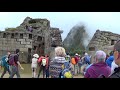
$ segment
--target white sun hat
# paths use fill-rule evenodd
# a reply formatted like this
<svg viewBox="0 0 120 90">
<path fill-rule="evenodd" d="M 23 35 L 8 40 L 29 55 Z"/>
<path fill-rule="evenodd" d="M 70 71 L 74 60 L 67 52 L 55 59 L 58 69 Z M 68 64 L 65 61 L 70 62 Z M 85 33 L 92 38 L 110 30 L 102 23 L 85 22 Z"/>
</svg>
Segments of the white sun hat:
<svg viewBox="0 0 120 90">
<path fill-rule="evenodd" d="M 77 56 L 78 56 L 78 53 L 74 54 Z"/>
<path fill-rule="evenodd" d="M 39 58 L 39 55 L 38 54 L 34 54 L 33 57 L 38 58 Z"/>
<path fill-rule="evenodd" d="M 87 54 L 89 53 L 85 53 L 85 56 L 89 55 Z"/>
</svg>

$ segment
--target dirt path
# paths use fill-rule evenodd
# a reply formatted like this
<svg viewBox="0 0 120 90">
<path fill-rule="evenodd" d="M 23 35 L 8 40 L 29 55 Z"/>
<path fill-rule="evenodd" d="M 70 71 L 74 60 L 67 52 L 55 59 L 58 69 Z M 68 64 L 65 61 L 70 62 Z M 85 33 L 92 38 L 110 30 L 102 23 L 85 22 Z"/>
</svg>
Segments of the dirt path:
<svg viewBox="0 0 120 90">
<path fill-rule="evenodd" d="M 20 74 L 21 76 L 21 78 L 31 78 L 33 76 L 30 74 Z M 79 76 L 74 76 L 74 78 L 83 78 L 83 76 L 81 75 L 77 75 Z M 9 78 L 9 74 L 7 74 L 9 73 L 5 74 L 3 78 Z M 16 75 L 13 77 L 16 78 Z M 39 77 L 42 78 L 42 75 Z M 0 75 L 1 75 L 1 74 L 0 73 Z"/>
</svg>

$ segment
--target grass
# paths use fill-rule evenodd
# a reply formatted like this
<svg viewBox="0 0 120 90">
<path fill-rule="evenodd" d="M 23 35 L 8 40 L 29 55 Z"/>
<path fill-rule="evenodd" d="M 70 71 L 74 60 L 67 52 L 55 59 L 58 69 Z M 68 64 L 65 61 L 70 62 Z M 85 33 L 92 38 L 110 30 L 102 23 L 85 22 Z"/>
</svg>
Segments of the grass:
<svg viewBox="0 0 120 90">
<path fill-rule="evenodd" d="M 24 69 L 25 70 L 21 70 L 19 67 L 20 73 L 21 78 L 31 78 L 32 76 L 31 64 L 22 64 L 22 65 Z M 83 75 L 79 74 L 80 75 L 75 75 L 74 78 L 83 78 Z M 7 72 L 4 77 L 4 78 L 8 78 L 9 76 L 9 74 Z M 1 76 L 3 69 L 0 69 L 0 76 Z M 39 67 L 37 70 L 37 74 L 38 76 Z M 41 79 L 42 77 L 42 71 L 40 77 Z M 13 77 L 16 78 L 16 77 L 17 76 Z"/>
</svg>

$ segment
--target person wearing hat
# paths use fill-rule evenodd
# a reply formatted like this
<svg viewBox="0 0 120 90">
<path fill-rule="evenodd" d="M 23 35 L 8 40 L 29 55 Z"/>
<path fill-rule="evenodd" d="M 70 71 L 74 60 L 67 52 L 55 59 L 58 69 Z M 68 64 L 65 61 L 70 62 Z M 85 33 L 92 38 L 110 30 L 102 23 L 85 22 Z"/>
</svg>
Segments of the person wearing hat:
<svg viewBox="0 0 120 90">
<path fill-rule="evenodd" d="M 74 66 L 74 73 L 75 75 L 79 73 L 79 65 L 78 67 L 79 56 L 77 52 L 74 57 L 75 59 L 76 64 Z"/>
<path fill-rule="evenodd" d="M 32 60 L 31 66 L 32 70 L 32 78 L 35 78 L 36 76 L 37 64 L 37 63 L 39 56 L 38 54 L 34 54 Z"/>
</svg>

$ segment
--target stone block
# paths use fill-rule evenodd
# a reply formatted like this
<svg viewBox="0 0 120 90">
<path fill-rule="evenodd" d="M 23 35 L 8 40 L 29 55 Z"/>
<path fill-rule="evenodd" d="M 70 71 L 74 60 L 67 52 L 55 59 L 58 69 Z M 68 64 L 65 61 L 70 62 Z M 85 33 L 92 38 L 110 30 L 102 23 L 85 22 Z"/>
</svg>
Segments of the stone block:
<svg viewBox="0 0 120 90">
<path fill-rule="evenodd" d="M 20 48 L 20 51 L 23 52 L 25 51 L 26 52 L 29 50 L 26 48 Z"/>
<path fill-rule="evenodd" d="M 111 36 L 109 37 L 113 40 L 116 40 L 117 38 L 118 37 Z"/>
<path fill-rule="evenodd" d="M 26 42 L 26 44 L 31 44 L 31 42 Z"/>
<path fill-rule="evenodd" d="M 25 39 L 26 42 L 32 42 L 34 40 L 29 39 Z"/>
<path fill-rule="evenodd" d="M 26 48 L 32 48 L 32 45 L 25 45 Z"/>
<path fill-rule="evenodd" d="M 22 40 L 20 44 L 25 44 L 27 43 L 23 41 Z"/>
<path fill-rule="evenodd" d="M 25 42 L 25 39 L 18 39 L 18 41 Z"/>
</svg>

